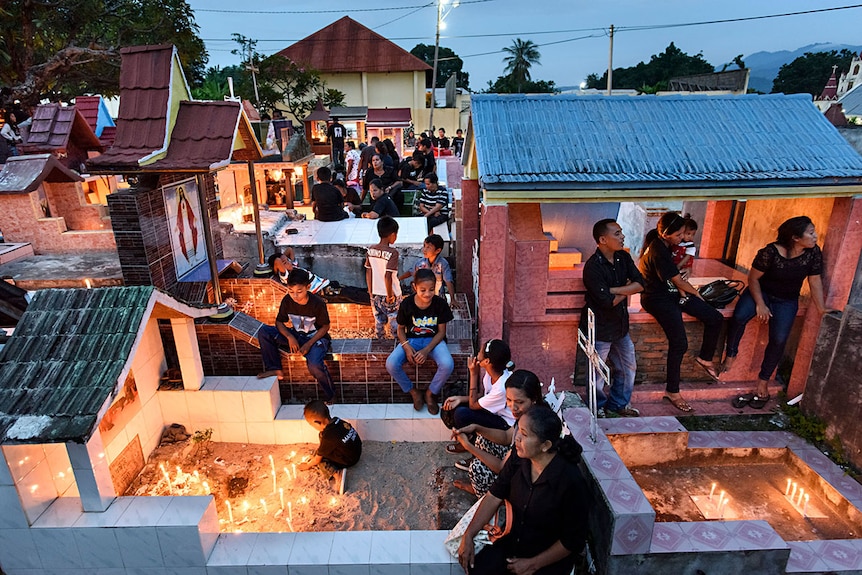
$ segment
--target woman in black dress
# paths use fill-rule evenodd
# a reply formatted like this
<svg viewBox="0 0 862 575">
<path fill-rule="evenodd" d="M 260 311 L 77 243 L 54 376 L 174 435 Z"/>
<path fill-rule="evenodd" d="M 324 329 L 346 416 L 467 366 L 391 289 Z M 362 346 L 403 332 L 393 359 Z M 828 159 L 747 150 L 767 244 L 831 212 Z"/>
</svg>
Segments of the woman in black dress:
<svg viewBox="0 0 862 575">
<path fill-rule="evenodd" d="M 568 575 L 585 544 L 590 504 L 589 491 L 578 467 L 582 449 L 570 435 L 562 436 L 562 423 L 552 409 L 545 405 L 537 405 L 521 416 L 515 437 L 514 448 L 499 475 L 479 506 L 462 539 L 458 552 L 459 564 L 471 575 L 498 575 L 507 573 L 545 575 Z M 505 499 L 512 505 L 512 517 L 505 518 L 511 529 L 506 535 L 476 553 L 473 541 L 475 535 L 491 518 Z"/>
<path fill-rule="evenodd" d="M 798 302 L 803 282 L 807 277 L 813 303 L 822 314 L 828 311 L 825 306 L 821 276 L 822 270 L 822 255 L 817 243 L 817 234 L 811 219 L 806 216 L 797 216 L 786 221 L 779 226 L 776 240 L 758 251 L 751 267 L 748 278 L 748 288 L 741 296 L 735 308 L 733 318 L 729 326 L 723 370 L 730 370 L 738 353 L 738 348 L 748 322 L 755 317 L 761 322 L 769 324 L 769 337 L 762 361 L 755 392 L 739 396 L 733 400 L 733 406 L 740 408 L 748 405 L 761 410 L 769 400 L 768 383 L 784 353 L 784 349 L 798 310 Z"/>
<path fill-rule="evenodd" d="M 685 231 L 685 219 L 676 212 L 666 212 L 660 219 L 655 230 L 651 230 L 647 235 L 644 242 L 639 266 L 645 281 L 644 291 L 641 296 L 641 302 L 644 309 L 653 316 L 663 329 L 668 339 L 666 386 L 665 399 L 682 412 L 692 412 L 693 408 L 683 399 L 679 391 L 682 361 L 688 348 L 688 343 L 682 315 L 683 311 L 704 323 L 703 337 L 699 355 L 694 359 L 714 381 L 719 379 L 713 361 L 723 320 L 721 313 L 705 302 L 697 290 L 683 278 L 673 260 L 671 248 L 679 244 Z"/>
</svg>

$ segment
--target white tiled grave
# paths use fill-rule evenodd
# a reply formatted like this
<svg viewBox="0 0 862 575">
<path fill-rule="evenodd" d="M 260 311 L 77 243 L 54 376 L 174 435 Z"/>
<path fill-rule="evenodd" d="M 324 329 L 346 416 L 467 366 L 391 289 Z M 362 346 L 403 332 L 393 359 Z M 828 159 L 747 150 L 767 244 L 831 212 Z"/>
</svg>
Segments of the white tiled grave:
<svg viewBox="0 0 862 575">
<path fill-rule="evenodd" d="M 464 572 L 442 545 L 448 531 L 376 531 L 276 533 L 221 533 L 213 496 L 118 497 L 101 513 L 83 511 L 74 481 L 56 479 L 56 474 L 71 470 L 68 458 L 50 465 L 51 453 L 63 447 L 54 445 L 4 446 L 0 463 L 0 566 L 7 575 L 142 575 L 205 575 L 324 574 L 328 575 L 383 574 L 459 574 Z M 150 404 L 159 408 L 160 424 L 182 423 L 188 429 L 212 428 L 214 441 L 288 444 L 317 441 L 317 432 L 302 419 L 302 405 L 280 405 L 275 378 L 260 380 L 253 377 L 207 377 L 199 391 L 158 391 Z M 450 434 L 436 416 L 414 411 L 411 405 L 333 405 L 332 414 L 350 420 L 364 439 L 372 441 L 446 441 Z M 44 491 L 39 483 L 51 482 L 50 496 L 27 499 L 32 493 Z M 129 441 L 128 433 L 117 434 L 111 441 Z M 56 473 L 51 466 L 64 466 Z"/>
<path fill-rule="evenodd" d="M 350 245 L 366 247 L 378 243 L 377 220 L 357 218 L 352 218 L 334 222 L 323 222 L 316 220 L 310 220 L 289 222 L 287 226 L 279 231 L 275 237 L 276 246 Z M 399 225 L 397 246 L 407 248 L 420 248 L 428 234 L 425 217 L 400 217 L 395 218 Z M 298 233 L 288 234 L 287 229 L 296 229 Z"/>
</svg>

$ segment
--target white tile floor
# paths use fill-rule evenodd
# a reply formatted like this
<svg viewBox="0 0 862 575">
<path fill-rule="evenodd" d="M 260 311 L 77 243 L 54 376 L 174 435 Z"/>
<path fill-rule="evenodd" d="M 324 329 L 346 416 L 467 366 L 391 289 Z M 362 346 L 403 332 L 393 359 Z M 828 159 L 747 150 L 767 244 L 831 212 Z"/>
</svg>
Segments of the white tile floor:
<svg viewBox="0 0 862 575">
<path fill-rule="evenodd" d="M 286 229 L 298 229 L 298 234 L 287 234 L 285 230 L 281 230 L 275 238 L 275 246 L 306 246 L 327 244 L 332 245 L 358 245 L 366 247 L 379 241 L 376 226 L 376 220 L 366 219 L 347 219 L 337 222 L 322 222 L 315 220 L 308 220 L 301 222 L 290 222 Z M 397 246 L 402 247 L 420 247 L 427 236 L 427 230 L 424 218 L 408 217 L 395 218 L 399 225 L 398 239 Z"/>
</svg>

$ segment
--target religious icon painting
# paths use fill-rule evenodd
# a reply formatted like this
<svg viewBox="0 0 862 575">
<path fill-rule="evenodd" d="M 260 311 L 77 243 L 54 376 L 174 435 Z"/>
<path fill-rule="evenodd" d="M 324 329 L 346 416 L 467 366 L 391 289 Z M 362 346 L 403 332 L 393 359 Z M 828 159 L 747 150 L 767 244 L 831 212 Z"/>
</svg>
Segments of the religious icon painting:
<svg viewBox="0 0 862 575">
<path fill-rule="evenodd" d="M 168 228 L 177 277 L 181 278 L 187 274 L 207 259 L 202 223 L 202 218 L 196 181 L 192 178 L 163 187 Z"/>
</svg>

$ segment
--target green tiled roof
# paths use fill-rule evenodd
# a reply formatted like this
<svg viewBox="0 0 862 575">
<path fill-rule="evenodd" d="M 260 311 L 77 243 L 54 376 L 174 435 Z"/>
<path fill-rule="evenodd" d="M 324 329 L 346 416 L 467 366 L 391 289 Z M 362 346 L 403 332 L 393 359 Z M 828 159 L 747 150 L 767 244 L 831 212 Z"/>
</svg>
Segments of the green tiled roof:
<svg viewBox="0 0 862 575">
<path fill-rule="evenodd" d="M 88 289 L 50 289 L 37 292 L 17 326 L 13 335 L 0 353 L 0 443 L 37 443 L 87 440 L 96 425 L 98 411 L 113 391 L 128 360 L 154 290 L 152 286 Z"/>
</svg>

